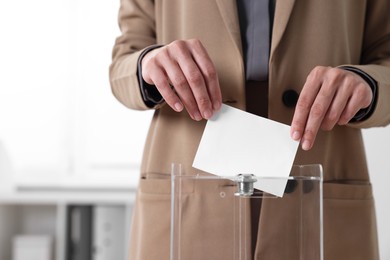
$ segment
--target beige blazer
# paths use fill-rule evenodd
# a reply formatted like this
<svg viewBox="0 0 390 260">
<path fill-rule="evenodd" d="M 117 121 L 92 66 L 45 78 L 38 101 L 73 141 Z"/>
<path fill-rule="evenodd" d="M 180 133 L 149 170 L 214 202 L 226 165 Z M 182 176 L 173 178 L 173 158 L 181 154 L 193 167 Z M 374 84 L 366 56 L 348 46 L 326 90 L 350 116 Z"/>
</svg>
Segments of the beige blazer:
<svg viewBox="0 0 390 260">
<path fill-rule="evenodd" d="M 360 128 L 384 126 L 390 123 L 390 21 L 389 16 L 390 0 L 282 0 L 276 2 L 276 6 L 269 64 L 269 118 L 287 124 L 291 123 L 294 109 L 283 105 L 282 97 L 285 90 L 292 89 L 299 93 L 309 72 L 317 65 L 328 66 L 348 65 L 357 67 L 372 76 L 378 84 L 378 97 L 375 109 L 371 117 L 365 121 L 336 128 L 330 132 L 320 132 L 312 150 L 308 152 L 299 150 L 294 164 L 322 163 L 324 171 L 324 197 L 325 259 L 376 260 L 378 256 L 375 212 Z M 198 38 L 202 41 L 217 69 L 224 103 L 245 110 L 244 69 L 236 0 L 121 0 L 119 22 L 122 33 L 116 40 L 113 52 L 113 61 L 110 67 L 110 79 L 113 93 L 121 103 L 131 109 L 144 110 L 149 109 L 142 100 L 137 77 L 137 60 L 143 49 L 153 44 L 166 44 L 178 39 Z M 186 112 L 177 113 L 165 104 L 156 107 L 146 141 L 142 164 L 140 184 L 135 208 L 131 238 L 131 259 L 169 259 L 169 181 L 153 180 L 149 177 L 155 173 L 169 174 L 170 162 L 181 162 L 187 172 L 193 171 L 191 166 L 206 121 L 196 122 L 190 119 Z M 258 242 L 257 255 L 267 259 L 288 259 L 272 254 L 272 236 Z M 261 212 L 264 221 L 275 213 L 265 208 Z M 206 203 L 193 203 L 199 211 Z M 268 222 L 262 224 L 270 226 L 278 233 L 277 227 Z M 197 219 L 189 219 L 195 224 Z"/>
</svg>

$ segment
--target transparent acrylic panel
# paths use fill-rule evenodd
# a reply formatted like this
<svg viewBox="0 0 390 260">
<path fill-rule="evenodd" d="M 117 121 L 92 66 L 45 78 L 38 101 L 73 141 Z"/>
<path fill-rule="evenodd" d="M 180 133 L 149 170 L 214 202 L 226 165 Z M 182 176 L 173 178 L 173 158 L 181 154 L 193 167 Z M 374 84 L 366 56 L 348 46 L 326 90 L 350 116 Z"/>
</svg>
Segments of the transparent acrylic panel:
<svg viewBox="0 0 390 260">
<path fill-rule="evenodd" d="M 253 260 L 323 260 L 323 230 L 322 207 L 322 165 L 301 165 L 293 166 L 289 178 L 282 178 L 260 177 L 252 175 L 221 177 L 202 173 L 194 169 L 189 174 L 182 171 L 183 167 L 179 164 L 172 164 L 171 229 L 171 260 Z M 287 183 L 284 195 L 280 198 L 257 190 L 250 190 L 253 180 L 267 182 L 282 182 Z"/>
</svg>

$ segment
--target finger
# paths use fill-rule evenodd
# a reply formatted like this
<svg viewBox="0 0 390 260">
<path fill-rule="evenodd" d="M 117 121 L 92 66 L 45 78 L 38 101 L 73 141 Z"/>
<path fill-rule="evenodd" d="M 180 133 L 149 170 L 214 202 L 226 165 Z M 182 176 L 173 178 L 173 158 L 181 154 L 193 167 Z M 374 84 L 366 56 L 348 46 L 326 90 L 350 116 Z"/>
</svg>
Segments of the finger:
<svg viewBox="0 0 390 260">
<path fill-rule="evenodd" d="M 203 76 L 199 68 L 195 62 L 190 52 L 185 49 L 180 49 L 178 54 L 177 61 L 186 78 L 197 104 L 197 106 L 202 116 L 207 119 L 211 118 L 212 114 L 212 106 L 211 102 L 205 83 Z"/>
<path fill-rule="evenodd" d="M 318 73 L 315 68 L 308 76 L 306 81 L 300 94 L 296 107 L 291 125 L 291 137 L 297 141 L 301 139 L 303 135 L 309 115 L 312 106 L 321 86 L 322 82 L 316 79 L 319 77 L 316 75 Z"/>
<path fill-rule="evenodd" d="M 155 85 L 167 104 L 177 112 L 181 112 L 184 108 L 182 103 L 179 98 L 174 92 L 171 88 L 168 77 L 165 71 L 164 66 L 161 61 L 167 60 L 168 53 L 166 48 L 160 48 L 162 49 L 152 51 L 147 54 L 142 61 L 142 76 L 146 83 L 151 85 Z M 157 55 L 152 54 L 154 53 Z"/>
<path fill-rule="evenodd" d="M 353 100 L 351 99 L 347 104 L 345 108 L 340 116 L 340 117 L 337 123 L 339 125 L 346 125 L 354 116 L 354 115 L 358 113 L 359 110 L 355 105 L 351 104 L 355 102 L 350 102 Z"/>
<path fill-rule="evenodd" d="M 302 149 L 308 151 L 306 150 L 310 150 L 313 146 L 315 140 L 319 129 L 321 125 L 325 115 L 326 114 L 329 107 L 331 101 L 324 96 L 320 94 L 319 94 L 314 102 L 309 114 L 305 128 L 302 138 Z"/>
<path fill-rule="evenodd" d="M 172 89 L 169 83 L 168 77 L 167 75 L 162 68 L 154 64 L 150 70 L 149 76 L 151 81 L 151 84 L 154 84 L 168 105 L 177 112 L 181 112 L 183 109 L 183 105 L 179 98 L 176 94 Z"/>
<path fill-rule="evenodd" d="M 203 117 L 203 118 L 207 119 L 211 118 L 213 113 L 212 104 L 204 81 L 203 76 L 201 72 L 195 63 L 192 63 L 191 65 L 183 69 L 184 74 L 186 77 L 191 90 L 196 100 L 197 106 Z"/>
<path fill-rule="evenodd" d="M 176 92 L 191 118 L 197 121 L 201 121 L 202 117 L 198 109 L 198 106 L 194 96 L 190 88 L 186 78 L 178 64 L 170 59 L 164 59 L 164 66 L 170 82 L 173 86 Z"/>
<path fill-rule="evenodd" d="M 349 98 L 350 94 L 348 93 L 343 89 L 344 90 L 340 90 L 336 91 L 335 96 L 327 112 L 321 125 L 321 129 L 325 131 L 329 131 L 333 129 L 335 125 L 339 122 L 341 115 L 345 108 Z"/>
<path fill-rule="evenodd" d="M 206 87 L 209 94 L 210 100 L 211 101 L 213 110 L 216 111 L 220 109 L 222 101 L 222 96 L 217 73 L 215 67 L 206 50 L 199 40 L 193 40 L 192 43 L 194 47 L 190 50 L 192 50 L 192 55 L 202 74 L 205 81 Z"/>
<path fill-rule="evenodd" d="M 188 87 L 190 86 L 184 87 L 184 86 L 179 89 L 181 90 L 175 90 L 182 101 L 188 113 L 192 119 L 198 121 L 202 120 L 202 117 L 198 109 L 197 104 L 192 95 L 193 95 L 192 90 Z"/>
<path fill-rule="evenodd" d="M 365 88 L 365 86 L 359 87 L 361 86 L 353 86 L 355 87 L 355 91 L 354 91 L 352 96 L 351 97 L 348 101 L 346 106 L 340 117 L 339 121 L 338 122 L 339 125 L 344 125 L 350 122 L 351 120 L 359 111 L 361 109 L 368 107 L 371 102 L 372 96 L 372 92 L 367 85 L 367 89 L 363 89 Z"/>
<path fill-rule="evenodd" d="M 303 137 L 302 138 L 302 149 L 306 150 L 310 150 L 312 147 L 316 138 L 319 129 L 334 97 L 335 91 L 334 86 L 332 82 L 325 81 L 322 86 L 311 108 L 306 125 Z"/>
<path fill-rule="evenodd" d="M 155 55 L 153 54 L 160 50 L 155 49 L 147 53 L 143 58 L 141 62 L 142 72 L 142 77 L 145 82 L 151 85 L 153 85 L 153 82 L 150 75 L 154 68 L 155 69 L 161 69 L 156 66 L 157 64 L 157 60 Z"/>
</svg>

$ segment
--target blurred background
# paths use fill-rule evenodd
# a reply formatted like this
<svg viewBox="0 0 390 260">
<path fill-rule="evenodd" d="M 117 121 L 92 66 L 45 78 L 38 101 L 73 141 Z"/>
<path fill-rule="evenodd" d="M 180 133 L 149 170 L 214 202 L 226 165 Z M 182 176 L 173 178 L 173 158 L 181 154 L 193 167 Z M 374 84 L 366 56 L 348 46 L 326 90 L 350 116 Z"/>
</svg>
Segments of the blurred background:
<svg viewBox="0 0 390 260">
<path fill-rule="evenodd" d="M 132 205 L 134 199 L 143 144 L 151 117 L 151 111 L 130 111 L 117 102 L 111 93 L 108 76 L 108 69 L 111 59 L 111 52 L 115 39 L 119 34 L 117 19 L 120 1 L 62 0 L 39 0 L 33 1 L 22 0 L 0 2 L 0 101 L 0 260 L 10 260 L 39 259 L 126 260 L 128 235 Z M 390 194 L 387 185 L 390 181 L 390 127 L 363 130 L 376 201 L 381 259 L 390 259 L 390 227 L 390 211 L 387 200 Z"/>
</svg>

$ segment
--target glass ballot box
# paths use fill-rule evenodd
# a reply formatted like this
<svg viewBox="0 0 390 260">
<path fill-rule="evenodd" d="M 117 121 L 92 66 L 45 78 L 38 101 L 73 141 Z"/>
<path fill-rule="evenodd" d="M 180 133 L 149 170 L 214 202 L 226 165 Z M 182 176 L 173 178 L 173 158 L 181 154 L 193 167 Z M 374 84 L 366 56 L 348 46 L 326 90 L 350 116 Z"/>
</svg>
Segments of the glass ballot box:
<svg viewBox="0 0 390 260">
<path fill-rule="evenodd" d="M 222 177 L 203 173 L 192 168 L 192 172 L 185 172 L 180 164 L 173 164 L 171 175 L 171 237 L 170 260 L 308 260 L 323 260 L 322 165 L 299 165 L 293 166 L 289 177 L 283 178 L 261 177 L 251 174 L 240 174 L 236 176 Z M 287 183 L 282 197 L 277 197 L 254 188 L 254 182 L 266 182 L 270 185 L 274 184 Z"/>
</svg>

